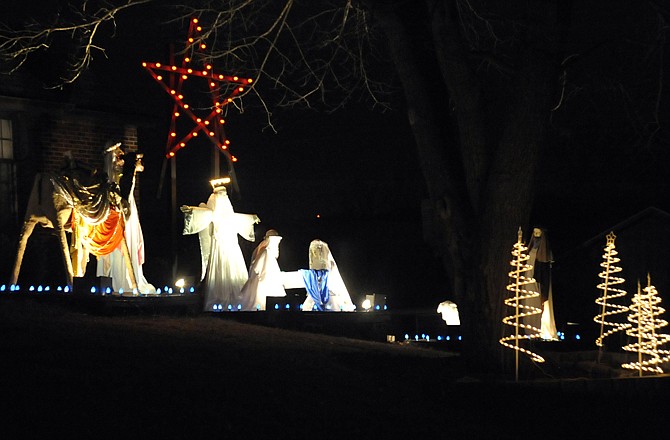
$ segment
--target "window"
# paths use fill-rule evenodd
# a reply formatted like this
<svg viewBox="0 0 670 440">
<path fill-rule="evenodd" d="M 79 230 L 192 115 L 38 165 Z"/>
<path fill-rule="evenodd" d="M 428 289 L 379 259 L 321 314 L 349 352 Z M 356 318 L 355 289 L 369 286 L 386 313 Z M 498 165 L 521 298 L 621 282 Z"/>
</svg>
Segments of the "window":
<svg viewBox="0 0 670 440">
<path fill-rule="evenodd" d="M 0 159 L 13 159 L 13 144 L 12 125 L 12 121 L 7 119 L 0 119 Z"/>
<path fill-rule="evenodd" d="M 17 217 L 16 176 L 16 167 L 14 159 L 14 145 L 13 138 L 12 121 L 8 119 L 0 119 L 0 227 L 6 230 L 12 226 L 16 226 L 18 217 Z"/>
</svg>

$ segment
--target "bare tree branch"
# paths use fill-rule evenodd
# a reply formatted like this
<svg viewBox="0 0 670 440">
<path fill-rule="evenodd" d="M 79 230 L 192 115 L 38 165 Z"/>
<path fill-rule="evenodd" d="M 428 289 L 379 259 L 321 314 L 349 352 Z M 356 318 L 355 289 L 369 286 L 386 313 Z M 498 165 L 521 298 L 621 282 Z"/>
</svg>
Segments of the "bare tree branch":
<svg viewBox="0 0 670 440">
<path fill-rule="evenodd" d="M 92 11 L 87 11 L 88 1 L 84 2 L 79 10 L 72 8 L 69 12 L 74 15 L 75 21 L 71 24 L 57 22 L 50 26 L 35 22 L 28 23 L 23 29 L 17 30 L 4 27 L 0 31 L 0 60 L 6 67 L 2 68 L 7 73 L 12 73 L 24 65 L 30 55 L 36 52 L 46 50 L 50 48 L 54 39 L 60 35 L 67 35 L 77 42 L 76 53 L 65 75 L 61 79 L 63 83 L 72 83 L 87 69 L 96 50 L 104 54 L 104 49 L 96 44 L 101 26 L 107 23 L 114 25 L 118 14 L 128 8 L 147 3 L 152 0 L 126 0 L 126 3 L 117 6 L 104 2 Z"/>
</svg>

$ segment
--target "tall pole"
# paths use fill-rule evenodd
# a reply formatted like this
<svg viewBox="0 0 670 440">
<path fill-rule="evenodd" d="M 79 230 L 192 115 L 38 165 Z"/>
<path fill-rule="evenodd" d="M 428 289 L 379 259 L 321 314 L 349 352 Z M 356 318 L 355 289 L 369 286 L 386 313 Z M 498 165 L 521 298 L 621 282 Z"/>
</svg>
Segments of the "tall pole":
<svg viewBox="0 0 670 440">
<path fill-rule="evenodd" d="M 607 247 L 607 256 L 605 272 L 606 273 L 603 292 L 602 317 L 600 325 L 600 338 L 603 338 L 605 317 L 607 298 L 607 290 L 609 281 L 609 277 L 611 256 L 611 247 Z M 602 362 L 601 361 L 603 349 L 603 344 L 599 345 L 598 358 L 598 363 Z"/>
<path fill-rule="evenodd" d="M 520 257 L 516 259 L 516 272 L 515 293 L 516 291 L 515 300 L 515 381 L 518 382 L 519 378 L 519 300 L 520 284 L 521 264 Z M 522 239 L 522 233 L 521 228 L 519 228 L 518 235 L 518 242 L 521 243 Z"/>
<path fill-rule="evenodd" d="M 176 279 L 178 267 L 178 255 L 176 243 L 177 243 L 177 223 L 176 219 L 177 211 L 177 171 L 176 156 L 170 159 L 171 171 L 171 224 L 173 264 L 172 269 L 172 281 Z"/>
</svg>

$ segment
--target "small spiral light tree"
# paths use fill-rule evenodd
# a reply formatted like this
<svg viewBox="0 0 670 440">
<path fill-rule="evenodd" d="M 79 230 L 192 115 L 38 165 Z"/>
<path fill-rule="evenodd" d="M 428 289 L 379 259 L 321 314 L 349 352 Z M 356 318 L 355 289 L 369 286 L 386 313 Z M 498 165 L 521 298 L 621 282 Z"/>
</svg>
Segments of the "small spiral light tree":
<svg viewBox="0 0 670 440">
<path fill-rule="evenodd" d="M 595 301 L 600 307 L 600 313 L 594 317 L 594 321 L 600 325 L 600 335 L 596 340 L 596 344 L 599 348 L 599 359 L 602 352 L 605 338 L 617 332 L 630 328 L 631 324 L 627 322 L 623 322 L 623 317 L 617 322 L 614 317 L 628 312 L 628 307 L 615 302 L 620 301 L 628 292 L 615 286 L 622 284 L 626 280 L 616 275 L 622 271 L 621 267 L 616 265 L 621 261 L 616 250 L 615 241 L 616 237 L 614 233 L 610 232 L 606 237 L 606 245 L 604 249 L 603 260 L 600 265 L 603 269 L 598 275 L 603 281 L 596 287 L 603 292 Z"/>
<path fill-rule="evenodd" d="M 506 298 L 504 304 L 514 309 L 514 314 L 503 318 L 502 323 L 514 327 L 514 334 L 499 339 L 500 344 L 515 351 L 515 378 L 518 382 L 519 358 L 519 353 L 527 354 L 534 362 L 544 362 L 544 358 L 528 349 L 520 347 L 520 339 L 527 341 L 540 337 L 540 329 L 531 325 L 521 322 L 522 318 L 542 313 L 542 309 L 522 303 L 526 300 L 540 296 L 539 292 L 531 289 L 535 284 L 535 280 L 527 275 L 533 266 L 528 264 L 529 256 L 527 252 L 528 248 L 522 243 L 522 232 L 520 227 L 518 234 L 518 239 L 512 250 L 513 259 L 510 263 L 513 268 L 509 273 L 511 282 L 506 289 L 511 292 L 513 296 Z M 520 335 L 520 329 L 524 329 L 526 334 Z"/>
<path fill-rule="evenodd" d="M 659 348 L 664 344 L 670 341 L 670 335 L 656 332 L 661 328 L 667 326 L 669 322 L 659 317 L 666 311 L 659 305 L 661 300 L 655 287 L 651 283 L 648 275 L 648 285 L 641 291 L 638 282 L 638 293 L 633 296 L 628 319 L 632 324 L 626 331 L 627 335 L 633 337 L 635 341 L 623 347 L 625 351 L 637 353 L 637 361 L 621 364 L 622 368 L 634 370 L 638 370 L 640 377 L 645 372 L 660 374 L 664 372 L 659 365 L 670 360 L 670 350 Z"/>
</svg>

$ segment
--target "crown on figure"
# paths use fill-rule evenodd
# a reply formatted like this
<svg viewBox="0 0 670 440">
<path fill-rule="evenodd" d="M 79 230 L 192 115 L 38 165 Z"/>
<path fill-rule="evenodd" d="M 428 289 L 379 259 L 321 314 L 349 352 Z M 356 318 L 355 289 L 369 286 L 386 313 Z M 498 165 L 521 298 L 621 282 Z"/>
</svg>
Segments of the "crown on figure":
<svg viewBox="0 0 670 440">
<path fill-rule="evenodd" d="M 605 244 L 609 247 L 614 247 L 614 243 L 616 236 L 613 232 L 612 230 L 606 237 L 607 243 Z"/>
<path fill-rule="evenodd" d="M 231 181 L 230 177 L 222 177 L 224 178 L 219 178 L 210 180 L 210 183 L 214 191 L 225 190 L 225 185 L 229 183 Z"/>
</svg>

